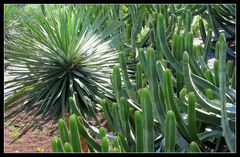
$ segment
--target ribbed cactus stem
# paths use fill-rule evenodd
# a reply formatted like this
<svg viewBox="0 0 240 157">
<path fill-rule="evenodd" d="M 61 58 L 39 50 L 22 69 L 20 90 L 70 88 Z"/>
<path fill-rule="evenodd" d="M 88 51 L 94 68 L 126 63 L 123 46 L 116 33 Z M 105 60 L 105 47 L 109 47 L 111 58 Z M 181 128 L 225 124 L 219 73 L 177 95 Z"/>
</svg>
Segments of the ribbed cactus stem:
<svg viewBox="0 0 240 157">
<path fill-rule="evenodd" d="M 75 117 L 76 116 L 71 115 L 69 118 L 70 129 L 72 137 L 72 143 L 73 151 L 75 152 L 79 152 L 83 151 L 81 149 L 80 137 L 78 133 L 77 121 Z"/>
<path fill-rule="evenodd" d="M 136 66 L 136 83 L 137 89 L 135 90 L 140 90 L 138 89 L 142 88 L 142 67 L 140 62 L 138 62 Z"/>
<path fill-rule="evenodd" d="M 204 73 L 205 76 L 207 80 L 213 83 L 214 85 L 215 83 L 215 79 L 213 73 L 208 69 L 206 69 Z"/>
<path fill-rule="evenodd" d="M 64 143 L 63 149 L 64 147 L 64 152 L 73 152 L 72 146 L 68 143 L 66 143 L 68 142 Z"/>
<path fill-rule="evenodd" d="M 226 94 L 225 96 L 226 90 L 226 55 L 227 45 L 225 39 L 225 37 L 223 33 L 221 33 L 219 37 L 219 89 L 220 95 L 221 113 L 221 122 L 223 129 L 223 135 L 227 144 L 228 147 L 231 152 L 235 152 L 235 137 L 234 132 L 232 132 L 229 126 L 229 123 L 227 115 L 226 102 Z"/>
<path fill-rule="evenodd" d="M 215 47 L 215 59 L 219 60 L 219 41 L 217 41 Z"/>
<path fill-rule="evenodd" d="M 165 151 L 168 152 L 173 152 L 175 151 L 176 135 L 176 120 L 175 115 L 173 111 L 169 110 L 167 113 L 166 119 L 165 122 L 165 131 L 164 129 L 165 137 Z"/>
<path fill-rule="evenodd" d="M 137 101 L 136 94 L 134 90 L 133 89 L 132 85 L 131 85 L 127 70 L 127 66 L 125 56 L 123 52 L 120 52 L 119 55 L 119 61 L 121 69 L 121 72 L 125 87 L 126 87 L 127 93 L 129 97 L 130 98 L 135 101 Z"/>
<path fill-rule="evenodd" d="M 115 103 L 113 103 L 111 108 L 113 117 L 113 124 L 116 132 L 119 133 L 121 132 L 121 126 L 119 125 L 122 125 L 118 122 L 120 122 L 120 118 L 118 112 L 118 105 Z"/>
<path fill-rule="evenodd" d="M 229 80 L 231 79 L 234 68 L 232 67 L 234 67 L 233 62 L 232 60 L 228 60 L 227 63 L 226 67 L 227 71 L 227 75 Z M 228 81 L 229 83 L 231 82 L 229 81 Z M 227 86 L 228 86 L 228 85 L 227 84 Z"/>
<path fill-rule="evenodd" d="M 205 78 L 204 77 L 204 75 L 201 69 L 197 63 L 196 60 L 193 55 L 193 34 L 194 33 L 190 32 L 186 34 L 185 37 L 185 49 L 188 53 L 190 59 L 189 61 L 192 68 L 193 72 L 201 77 Z"/>
<path fill-rule="evenodd" d="M 135 126 L 134 113 L 135 112 L 134 108 L 130 107 L 128 108 L 129 118 L 130 127 L 133 133 L 134 135 L 135 133 Z M 139 101 L 140 103 L 140 99 L 139 97 Z"/>
<path fill-rule="evenodd" d="M 143 118 L 143 125 L 144 143 L 144 151 L 147 152 L 153 152 L 154 150 L 153 146 L 154 138 L 153 121 L 153 112 L 152 103 L 150 95 L 150 92 L 148 88 L 143 88 L 140 92 L 141 101 L 141 105 Z"/>
<path fill-rule="evenodd" d="M 187 94 L 187 90 L 188 89 L 184 88 L 180 91 L 179 98 L 180 100 L 185 101 L 185 98 Z"/>
<path fill-rule="evenodd" d="M 192 14 L 191 10 L 186 10 L 185 17 L 185 22 L 184 20 L 185 26 L 185 34 L 188 34 L 186 33 L 191 32 L 191 25 L 192 21 L 193 17 L 192 19 Z"/>
<path fill-rule="evenodd" d="M 196 101 L 195 94 L 192 92 L 189 93 L 188 106 L 188 133 L 191 139 L 195 141 L 198 141 L 197 131 L 196 122 L 196 116 L 195 105 Z"/>
<path fill-rule="evenodd" d="M 147 78 L 147 62 L 145 54 L 143 48 L 140 48 L 139 51 L 139 59 L 143 69 L 145 75 Z"/>
<path fill-rule="evenodd" d="M 236 89 L 236 66 L 234 69 L 233 75 L 231 80 L 232 82 L 231 83 L 231 87 L 234 89 Z"/>
<path fill-rule="evenodd" d="M 124 136 L 128 138 L 129 140 L 131 139 L 130 132 L 129 119 L 128 104 L 127 100 L 123 97 L 121 97 L 119 103 L 119 110 L 122 127 L 121 130 L 122 128 Z"/>
<path fill-rule="evenodd" d="M 186 139 L 188 138 L 187 135 L 187 131 L 183 120 L 180 113 L 178 106 L 177 107 L 176 103 L 174 99 L 174 96 L 172 80 L 171 76 L 172 76 L 170 69 L 165 68 L 167 69 L 164 72 L 164 99 L 166 107 L 166 113 L 168 110 L 172 110 L 175 114 L 175 118 L 176 117 L 179 130 Z"/>
<path fill-rule="evenodd" d="M 219 77 L 218 73 L 219 61 L 218 59 L 215 59 L 214 64 L 214 68 L 215 82 L 216 86 L 219 86 Z"/>
<path fill-rule="evenodd" d="M 175 58 L 177 58 L 177 54 L 178 52 L 177 48 L 178 36 L 175 34 L 173 34 L 172 39 L 172 52 Z"/>
<path fill-rule="evenodd" d="M 184 49 L 184 36 L 183 35 L 179 35 L 177 38 L 177 52 L 176 57 L 178 61 L 181 61 L 182 59 L 182 57 Z"/>
<path fill-rule="evenodd" d="M 59 119 L 58 122 L 58 127 L 60 135 L 60 137 L 63 143 L 68 142 L 69 142 L 68 133 L 66 124 L 64 120 L 63 119 Z"/>
<path fill-rule="evenodd" d="M 177 41 L 176 50 L 176 54 L 175 58 L 180 62 L 182 60 L 182 56 L 184 49 L 184 36 L 180 35 L 178 36 L 177 37 Z M 180 72 L 176 70 L 175 76 L 176 74 L 176 79 L 177 83 L 176 88 L 177 91 L 176 91 L 179 95 L 179 93 L 183 86 L 183 78 Z"/>
<path fill-rule="evenodd" d="M 52 145 L 52 151 L 55 152 L 64 152 L 63 149 L 62 143 L 60 139 L 61 138 L 55 137 L 52 139 L 51 145 L 52 143 L 51 147 Z"/>
<path fill-rule="evenodd" d="M 193 141 L 193 143 L 192 141 L 189 145 L 189 149 L 188 152 L 201 152 L 201 151 L 197 143 Z"/>
<path fill-rule="evenodd" d="M 104 116 L 106 119 L 109 125 L 110 129 L 114 131 L 113 119 L 110 107 L 110 105 L 106 99 L 102 99 L 100 102 L 100 103 L 102 107 Z"/>
<path fill-rule="evenodd" d="M 208 61 L 208 56 L 211 50 L 212 38 L 212 29 L 209 29 L 208 32 L 205 43 L 203 44 L 205 44 L 204 49 L 205 50 L 204 59 L 205 63 L 209 62 Z"/>
<path fill-rule="evenodd" d="M 160 121 L 160 123 L 163 127 L 164 123 L 164 116 L 165 118 L 163 107 L 160 101 L 159 97 L 158 88 L 156 88 L 156 86 L 158 83 L 157 78 L 156 61 L 154 53 L 154 49 L 150 48 L 148 48 L 147 51 L 147 61 L 148 69 L 147 67 L 148 77 L 149 89 L 150 89 L 152 104 L 153 102 L 153 107 L 156 112 L 158 114 L 158 118 Z"/>
<path fill-rule="evenodd" d="M 126 24 L 126 38 L 129 42 L 131 38 L 131 28 L 130 24 Z"/>
<path fill-rule="evenodd" d="M 115 65 L 113 68 L 112 81 L 113 85 L 112 83 L 114 89 L 117 101 L 119 101 L 120 97 L 122 96 L 121 81 L 121 77 L 120 73 L 119 66 Z"/>
<path fill-rule="evenodd" d="M 57 139 L 58 138 L 54 137 L 51 142 L 52 153 L 53 152 L 58 152 L 57 145 Z"/>
<path fill-rule="evenodd" d="M 143 137 L 143 128 L 142 119 L 142 115 L 140 111 L 135 111 L 134 116 L 135 122 L 135 126 L 136 134 L 135 132 L 136 138 L 136 152 L 142 152 L 144 151 L 143 144 L 144 146 L 143 142 L 144 144 Z"/>
<path fill-rule="evenodd" d="M 68 131 L 69 143 L 71 144 L 72 143 L 72 139 L 71 132 L 69 129 Z"/>
<path fill-rule="evenodd" d="M 109 142 L 107 137 L 103 137 L 101 141 L 102 142 L 101 149 L 102 147 L 102 152 L 109 152 Z"/>
</svg>

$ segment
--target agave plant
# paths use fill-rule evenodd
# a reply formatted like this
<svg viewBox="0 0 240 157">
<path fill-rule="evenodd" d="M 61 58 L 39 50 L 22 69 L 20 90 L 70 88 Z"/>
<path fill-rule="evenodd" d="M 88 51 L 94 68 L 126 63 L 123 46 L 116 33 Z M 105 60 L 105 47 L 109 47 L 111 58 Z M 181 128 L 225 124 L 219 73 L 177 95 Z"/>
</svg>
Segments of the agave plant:
<svg viewBox="0 0 240 157">
<path fill-rule="evenodd" d="M 36 13 L 32 9 L 32 16 L 25 16 L 21 18 L 22 23 L 29 31 L 20 34 L 22 35 L 16 37 L 16 42 L 11 44 L 6 44 L 5 55 L 6 59 L 10 64 L 8 70 L 10 75 L 21 75 L 21 77 L 5 82 L 5 89 L 15 87 L 15 94 L 7 98 L 5 102 L 5 111 L 14 108 L 6 117 L 6 119 L 11 118 L 17 115 L 22 111 L 31 111 L 37 117 L 45 118 L 54 109 L 54 119 L 57 119 L 62 113 L 71 112 L 71 108 L 69 106 L 68 97 L 73 95 L 82 113 L 86 113 L 89 116 L 96 118 L 95 113 L 95 103 L 102 98 L 113 98 L 109 77 L 113 65 L 117 64 L 118 60 L 117 43 L 115 30 L 120 26 L 119 22 L 107 22 L 110 24 L 107 27 L 102 25 L 106 18 L 101 12 L 95 13 L 90 7 L 85 5 L 65 6 L 62 5 L 58 7 L 58 13 L 52 14 L 50 13 L 46 16 Z M 22 101 L 23 105 L 19 105 Z"/>
<path fill-rule="evenodd" d="M 12 38 L 12 35 L 16 35 L 17 34 L 21 31 L 23 31 L 23 29 L 19 20 L 19 17 L 25 13 L 25 11 L 24 6 L 20 6 L 15 4 L 5 4 L 4 7 L 4 43 L 10 42 L 15 38 Z"/>
</svg>

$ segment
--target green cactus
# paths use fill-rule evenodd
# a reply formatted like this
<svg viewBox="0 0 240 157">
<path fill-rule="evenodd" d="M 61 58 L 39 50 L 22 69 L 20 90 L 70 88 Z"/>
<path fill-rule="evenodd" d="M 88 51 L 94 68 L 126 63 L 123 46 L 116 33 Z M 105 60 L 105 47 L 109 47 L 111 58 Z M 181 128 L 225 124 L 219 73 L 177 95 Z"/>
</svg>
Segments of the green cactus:
<svg viewBox="0 0 240 157">
<path fill-rule="evenodd" d="M 102 142 L 101 148 L 102 152 L 109 152 L 109 142 L 107 138 L 108 137 L 102 137 L 101 144 Z"/>
<path fill-rule="evenodd" d="M 201 152 L 201 151 L 197 143 L 193 141 L 193 143 L 192 141 L 189 145 L 189 149 L 188 152 Z"/>
<path fill-rule="evenodd" d="M 162 126 L 164 126 L 164 117 L 165 112 L 164 112 L 162 104 L 160 102 L 158 90 L 158 88 L 156 88 L 157 83 L 158 85 L 157 78 L 156 72 L 157 74 L 156 67 L 156 62 L 154 53 L 154 49 L 150 48 L 148 49 L 147 50 L 147 63 L 148 67 L 147 68 L 149 84 L 150 94 L 151 92 L 151 98 L 153 105 L 154 110 L 156 110 L 157 115 L 158 113 L 158 118 L 157 118 Z"/>
<path fill-rule="evenodd" d="M 234 68 L 234 64 L 232 60 L 228 60 L 226 66 L 227 74 L 227 78 L 230 80 L 232 76 Z M 228 81 L 229 83 L 230 86 L 230 81 Z"/>
<path fill-rule="evenodd" d="M 121 97 L 119 103 L 119 111 L 122 125 L 123 135 L 129 139 L 130 142 L 131 140 L 130 130 L 129 121 L 129 115 L 128 108 L 128 104 L 127 100 L 123 97 Z"/>
<path fill-rule="evenodd" d="M 53 152 L 57 152 L 58 151 L 57 144 L 57 139 L 58 138 L 54 137 L 51 142 L 52 153 Z"/>
<path fill-rule="evenodd" d="M 193 19 L 191 10 L 186 10 L 185 14 L 185 18 L 184 22 L 185 26 L 185 34 L 188 34 L 186 33 L 191 32 L 191 24 Z"/>
<path fill-rule="evenodd" d="M 113 103 L 111 108 L 113 117 L 114 117 L 113 120 L 113 124 L 115 129 L 114 129 L 117 133 L 121 133 L 121 124 L 119 123 L 120 119 L 118 111 L 118 105 L 115 103 Z"/>
<path fill-rule="evenodd" d="M 210 89 L 205 89 L 205 94 L 208 99 L 213 100 L 214 96 L 213 95 L 213 91 Z"/>
<path fill-rule="evenodd" d="M 65 145 L 63 146 L 64 148 L 64 152 L 73 152 L 73 150 L 72 146 L 68 143 L 67 142 L 63 144 Z"/>
<path fill-rule="evenodd" d="M 164 129 L 165 137 L 165 151 L 168 152 L 173 152 L 175 151 L 176 137 L 176 120 L 175 115 L 173 111 L 169 110 L 167 113 L 165 124 L 165 131 Z"/>
<path fill-rule="evenodd" d="M 120 52 L 119 55 L 119 61 L 121 69 L 121 72 L 123 80 L 125 86 L 129 97 L 133 100 L 137 101 L 136 94 L 132 86 L 128 75 L 125 56 L 124 53 Z"/>
<path fill-rule="evenodd" d="M 172 110 L 175 114 L 178 126 L 179 129 L 183 136 L 187 139 L 188 139 L 186 128 L 184 124 L 184 122 L 182 118 L 181 117 L 180 111 L 174 100 L 173 87 L 171 77 L 171 71 L 168 69 L 167 68 L 164 72 L 164 97 L 166 108 L 166 113 L 168 110 Z"/>
<path fill-rule="evenodd" d="M 126 35 L 126 39 L 129 41 L 130 41 L 131 35 L 131 28 L 130 24 L 126 24 L 126 32 L 125 30 Z"/>
<path fill-rule="evenodd" d="M 68 142 L 69 142 L 68 132 L 67 131 L 67 127 L 65 121 L 63 119 L 59 119 L 58 122 L 58 127 L 60 135 L 60 137 L 63 143 Z"/>
<path fill-rule="evenodd" d="M 115 93 L 117 101 L 119 101 L 120 97 L 122 96 L 121 77 L 120 73 L 119 66 L 114 66 L 113 69 L 112 79 L 112 83 Z"/>
<path fill-rule="evenodd" d="M 196 141 L 198 142 L 199 140 L 197 134 L 196 119 L 195 103 L 196 101 L 195 94 L 192 92 L 189 93 L 188 106 L 188 133 L 191 139 L 191 140 Z"/>
<path fill-rule="evenodd" d="M 231 80 L 232 80 L 231 88 L 232 87 L 234 89 L 236 89 L 236 66 L 234 69 L 233 75 Z"/>
<path fill-rule="evenodd" d="M 183 59 L 183 65 L 184 79 L 188 89 L 190 92 L 194 92 L 194 94 L 198 97 L 196 97 L 199 102 L 201 102 L 201 106 L 208 110 L 209 111 L 211 111 L 215 113 L 220 114 L 221 110 L 218 103 L 217 105 L 215 102 L 211 102 L 197 87 L 193 81 L 191 77 L 189 64 L 189 58 L 187 52 L 184 52 Z M 229 112 L 230 115 L 234 116 L 235 114 L 233 112 Z"/>
<path fill-rule="evenodd" d="M 226 53 L 227 45 L 226 43 L 224 34 L 221 33 L 219 37 L 219 87 L 220 97 L 221 113 L 222 117 L 221 122 L 223 129 L 223 135 L 226 141 L 228 147 L 231 152 L 235 152 L 235 136 L 233 132 L 230 128 L 229 126 L 229 122 L 227 113 L 226 102 L 226 94 L 225 96 L 226 90 Z"/>
<path fill-rule="evenodd" d="M 55 152 L 64 152 L 62 144 L 60 138 L 56 137 L 52 139 L 52 144 L 51 142 L 52 146 L 52 151 Z"/>
<path fill-rule="evenodd" d="M 143 128 L 144 150 L 146 152 L 152 152 L 154 151 L 153 144 L 153 137 L 154 133 L 153 126 L 153 114 L 152 103 L 150 95 L 150 92 L 148 88 L 144 88 L 140 90 L 141 100 L 142 113 L 143 119 Z"/>
<path fill-rule="evenodd" d="M 121 152 L 119 149 L 114 147 L 112 150 L 112 152 Z"/>
<path fill-rule="evenodd" d="M 217 41 L 215 47 L 215 59 L 218 60 L 219 60 L 219 41 Z"/>
<path fill-rule="evenodd" d="M 69 118 L 69 124 L 72 138 L 71 142 L 72 142 L 71 144 L 74 152 L 82 152 L 81 148 L 80 137 L 78 132 L 77 121 L 75 117 L 76 116 L 71 115 Z"/>
<path fill-rule="evenodd" d="M 100 139 L 101 139 L 106 136 L 106 132 L 107 132 L 105 128 L 104 127 L 100 127 L 99 130 Z"/>
<path fill-rule="evenodd" d="M 110 105 L 106 99 L 102 99 L 104 100 L 101 100 L 100 104 L 101 104 L 103 111 L 104 116 L 106 119 L 109 125 L 110 129 L 114 131 L 113 117 L 112 114 L 110 107 Z"/>
<path fill-rule="evenodd" d="M 137 62 L 136 71 L 136 90 L 140 90 L 138 89 L 142 88 L 142 83 L 143 85 L 142 80 L 142 67 L 140 61 L 138 64 Z"/>
<path fill-rule="evenodd" d="M 120 137 L 116 136 L 115 137 L 113 143 L 114 141 L 114 148 L 118 149 L 119 152 L 122 152 L 123 151 L 123 147 L 122 149 L 120 142 Z"/>
<path fill-rule="evenodd" d="M 214 85 L 215 83 L 215 79 L 213 73 L 208 69 L 206 69 L 204 73 L 205 76 L 208 81 L 213 83 Z"/>
<path fill-rule="evenodd" d="M 204 60 L 206 64 L 208 60 L 208 56 L 209 54 L 211 49 L 211 45 L 212 41 L 211 42 L 212 38 L 212 30 L 210 29 L 209 28 L 208 32 L 204 45 L 205 45 L 204 48 L 205 53 L 204 54 Z"/>
<path fill-rule="evenodd" d="M 135 123 L 136 129 L 136 152 L 142 152 L 144 151 L 144 147 L 142 146 L 144 146 L 143 133 L 143 127 L 142 120 L 142 116 L 141 112 L 137 111 L 135 111 L 134 116 Z"/>
<path fill-rule="evenodd" d="M 204 75 L 202 71 L 198 65 L 195 58 L 194 59 L 193 52 L 193 34 L 192 32 L 188 32 L 185 36 L 185 49 L 188 53 L 190 60 L 189 60 L 191 68 L 192 66 L 193 73 L 194 73 L 203 78 L 204 78 Z"/>
<path fill-rule="evenodd" d="M 219 62 L 218 59 L 215 59 L 214 64 L 214 70 L 215 80 L 216 86 L 219 86 L 219 82 L 218 71 Z"/>
</svg>

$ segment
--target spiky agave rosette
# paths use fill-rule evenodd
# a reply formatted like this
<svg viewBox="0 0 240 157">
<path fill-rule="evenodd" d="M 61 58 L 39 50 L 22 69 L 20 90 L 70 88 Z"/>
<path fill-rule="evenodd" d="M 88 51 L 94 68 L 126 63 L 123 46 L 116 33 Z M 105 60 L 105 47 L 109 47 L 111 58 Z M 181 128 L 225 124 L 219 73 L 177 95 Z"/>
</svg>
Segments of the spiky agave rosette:
<svg viewBox="0 0 240 157">
<path fill-rule="evenodd" d="M 47 116 L 54 109 L 55 120 L 65 111 L 71 112 L 68 100 L 69 96 L 74 96 L 75 101 L 78 102 L 81 112 L 96 118 L 94 104 L 103 97 L 113 98 L 112 88 L 109 81 L 112 66 L 118 63 L 117 40 L 116 33 L 121 23 L 114 21 L 108 21 L 108 27 L 106 27 L 106 17 L 100 12 L 95 14 L 88 6 L 78 5 L 75 7 L 70 6 L 66 7 L 59 7 L 59 14 L 50 14 L 46 17 L 42 14 L 36 14 L 33 10 L 32 17 L 22 17 L 21 20 L 28 31 L 23 33 L 19 36 L 16 36 L 16 43 L 6 45 L 5 54 L 6 61 L 9 62 L 9 69 L 6 70 L 12 75 L 21 75 L 21 77 L 5 82 L 5 90 L 14 87 L 18 87 L 13 89 L 15 93 L 5 101 L 5 111 L 15 108 L 5 117 L 7 119 L 14 117 L 22 111 L 31 111 L 34 115 L 43 118 Z M 21 106 L 19 102 L 24 103 Z"/>
</svg>

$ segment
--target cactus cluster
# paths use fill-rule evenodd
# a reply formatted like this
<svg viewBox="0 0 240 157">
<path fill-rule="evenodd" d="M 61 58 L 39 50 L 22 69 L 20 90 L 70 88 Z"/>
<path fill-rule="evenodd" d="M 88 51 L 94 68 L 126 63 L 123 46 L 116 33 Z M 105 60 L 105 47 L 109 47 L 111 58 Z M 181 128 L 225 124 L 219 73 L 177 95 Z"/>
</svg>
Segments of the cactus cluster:
<svg viewBox="0 0 240 157">
<path fill-rule="evenodd" d="M 226 42 L 225 36 L 222 32 L 218 37 L 216 45 L 212 44 L 212 32 L 217 31 L 212 28 L 206 31 L 202 20 L 199 21 L 200 32 L 203 40 L 203 45 L 194 45 L 191 27 L 193 16 L 197 15 L 202 10 L 206 10 L 209 6 L 194 6 L 189 8 L 185 11 L 177 10 L 177 8 L 166 6 L 157 9 L 159 13 L 152 14 L 152 20 L 150 23 L 150 29 L 140 41 L 140 48 L 136 39 L 137 37 L 136 32 L 139 32 L 139 26 L 145 14 L 138 14 L 134 5 L 128 7 L 132 21 L 131 26 L 126 24 L 126 36 L 131 37 L 132 51 L 135 63 L 135 69 L 129 64 L 130 60 L 127 53 L 119 52 L 119 64 L 114 66 L 110 77 L 116 101 L 117 102 L 113 102 L 108 99 L 102 99 L 100 103 L 105 118 L 113 134 L 108 134 L 102 127 L 95 132 L 81 117 L 81 112 L 72 98 L 70 98 L 74 114 L 76 114 L 75 119 L 80 121 L 76 124 L 85 131 L 78 131 L 87 142 L 90 148 L 96 152 L 201 152 L 222 151 L 223 144 L 231 152 L 235 152 L 236 98 L 236 68 L 233 61 L 226 61 L 226 56 L 229 52 Z M 211 50 L 215 50 L 215 59 L 213 68 L 208 67 L 208 57 Z M 88 127 L 90 132 L 96 135 L 100 141 L 95 147 L 92 146 L 93 138 L 87 134 L 85 127 Z M 153 41 L 152 47 L 146 47 L 147 41 Z M 180 28 L 173 28 L 177 23 L 181 23 Z M 167 7 L 172 8 L 169 10 L 176 14 L 170 14 Z M 182 26 L 185 32 L 180 32 Z M 67 139 L 62 134 L 60 138 Z M 132 70 L 136 72 L 133 77 Z M 79 144 L 76 140 L 76 145 L 78 148 Z M 180 15 L 181 18 L 175 18 Z"/>
</svg>

